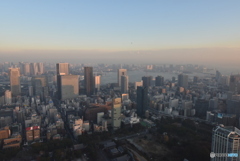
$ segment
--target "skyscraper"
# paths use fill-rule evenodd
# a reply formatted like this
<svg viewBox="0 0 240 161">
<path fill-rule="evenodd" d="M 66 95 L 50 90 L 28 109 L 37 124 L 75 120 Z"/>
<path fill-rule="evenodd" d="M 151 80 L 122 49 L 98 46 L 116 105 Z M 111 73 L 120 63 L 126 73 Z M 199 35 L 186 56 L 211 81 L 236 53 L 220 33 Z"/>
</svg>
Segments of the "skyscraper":
<svg viewBox="0 0 240 161">
<path fill-rule="evenodd" d="M 37 75 L 38 71 L 38 64 L 36 63 L 30 63 L 30 74 L 33 75 Z"/>
<path fill-rule="evenodd" d="M 85 87 L 86 95 L 89 96 L 93 95 L 94 93 L 94 86 L 93 71 L 93 67 L 84 67 L 84 79 Z"/>
<path fill-rule="evenodd" d="M 23 75 L 24 75 L 24 68 L 25 64 L 23 62 L 19 62 L 20 74 Z"/>
<path fill-rule="evenodd" d="M 134 89 L 137 89 L 138 86 L 142 86 L 143 85 L 143 81 L 139 81 L 141 82 L 135 82 L 134 85 Z"/>
<path fill-rule="evenodd" d="M 237 161 L 239 160 L 240 150 L 240 131 L 238 128 L 230 126 L 218 126 L 212 130 L 212 144 L 211 151 L 212 151 L 210 155 L 211 157 L 211 161 Z M 229 154 L 235 153 L 239 156 L 237 157 L 229 157 L 228 155 L 219 157 L 216 156 L 216 153 Z"/>
<path fill-rule="evenodd" d="M 24 75 L 29 75 L 30 73 L 30 64 L 29 63 L 25 63 L 24 66 Z"/>
<path fill-rule="evenodd" d="M 95 90 L 99 91 L 100 89 L 101 80 L 101 76 L 100 75 L 98 76 L 94 76 L 94 78 Z"/>
<path fill-rule="evenodd" d="M 44 67 L 43 63 L 39 62 L 41 63 L 37 63 L 38 71 L 37 70 L 37 75 L 40 75 L 44 73 Z"/>
<path fill-rule="evenodd" d="M 127 69 L 118 69 L 118 85 L 121 86 L 121 76 L 126 75 L 127 75 Z"/>
<path fill-rule="evenodd" d="M 187 75 L 182 74 L 178 75 L 178 85 L 179 87 L 188 88 L 188 75 Z"/>
<path fill-rule="evenodd" d="M 58 97 L 60 100 L 62 96 L 61 95 L 61 75 L 69 75 L 69 64 L 67 63 L 57 63 L 56 66 L 57 80 Z"/>
<path fill-rule="evenodd" d="M 11 91 L 7 90 L 5 92 L 5 104 L 9 104 L 8 105 L 12 103 L 12 95 Z"/>
<path fill-rule="evenodd" d="M 126 75 L 122 75 L 121 78 L 121 93 L 128 93 L 128 76 Z"/>
<path fill-rule="evenodd" d="M 111 115 L 112 119 L 112 126 L 115 131 L 116 129 L 120 128 L 121 124 L 121 117 L 120 119 L 121 113 L 121 109 L 122 105 L 121 102 L 121 98 L 113 98 L 112 109 Z"/>
<path fill-rule="evenodd" d="M 57 63 L 56 66 L 57 75 L 69 75 L 69 63 Z"/>
<path fill-rule="evenodd" d="M 240 82 L 239 84 L 240 79 L 240 75 L 231 75 L 230 77 L 229 90 L 235 93 L 236 95 L 240 90 Z"/>
<path fill-rule="evenodd" d="M 9 68 L 10 83 L 12 95 L 14 97 L 21 94 L 21 90 L 20 79 L 20 69 L 18 68 Z"/>
<path fill-rule="evenodd" d="M 60 78 L 60 82 L 59 82 L 61 86 L 60 87 L 60 99 L 63 100 L 76 98 L 79 94 L 79 81 L 78 77 L 80 76 L 76 75 L 61 75 Z"/>
<path fill-rule="evenodd" d="M 164 84 L 164 77 L 160 76 L 157 76 L 155 79 L 155 86 L 163 86 Z"/>
<path fill-rule="evenodd" d="M 148 87 L 151 86 L 152 76 L 144 76 L 142 77 L 143 85 L 144 87 Z"/>
<path fill-rule="evenodd" d="M 43 97 L 43 88 L 46 87 L 47 87 L 47 77 L 43 75 L 41 76 L 36 76 L 32 78 L 32 80 L 33 92 L 35 96 L 41 96 L 42 99 Z"/>
<path fill-rule="evenodd" d="M 149 104 L 148 103 L 148 87 L 142 87 L 138 86 L 137 89 L 137 112 L 138 116 L 142 116 L 140 117 L 144 116 L 145 113 L 148 108 Z"/>
</svg>

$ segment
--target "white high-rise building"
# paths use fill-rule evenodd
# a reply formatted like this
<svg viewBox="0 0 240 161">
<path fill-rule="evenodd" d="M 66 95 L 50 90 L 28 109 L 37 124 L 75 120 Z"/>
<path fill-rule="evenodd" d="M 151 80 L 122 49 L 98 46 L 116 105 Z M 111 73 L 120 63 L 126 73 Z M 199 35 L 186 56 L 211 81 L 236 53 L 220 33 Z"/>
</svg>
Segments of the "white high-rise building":
<svg viewBox="0 0 240 161">
<path fill-rule="evenodd" d="M 211 161 L 239 161 L 240 151 L 240 131 L 238 128 L 230 126 L 225 126 L 227 127 L 221 126 L 217 126 L 214 130 L 213 128 L 212 137 L 212 144 L 211 151 L 212 151 L 210 155 L 211 157 Z M 219 153 L 224 154 L 231 154 L 233 153 L 238 155 L 238 157 L 234 157 L 224 156 L 219 157 L 217 156 Z"/>
<path fill-rule="evenodd" d="M 121 86 L 121 76 L 127 75 L 127 69 L 118 69 L 118 85 Z"/>
<path fill-rule="evenodd" d="M 122 108 L 121 98 L 115 98 L 113 99 L 112 108 L 111 114 L 112 120 L 112 126 L 115 131 L 117 129 L 120 128 L 121 124 L 121 117 L 120 119 L 121 113 L 121 106 Z"/>
</svg>

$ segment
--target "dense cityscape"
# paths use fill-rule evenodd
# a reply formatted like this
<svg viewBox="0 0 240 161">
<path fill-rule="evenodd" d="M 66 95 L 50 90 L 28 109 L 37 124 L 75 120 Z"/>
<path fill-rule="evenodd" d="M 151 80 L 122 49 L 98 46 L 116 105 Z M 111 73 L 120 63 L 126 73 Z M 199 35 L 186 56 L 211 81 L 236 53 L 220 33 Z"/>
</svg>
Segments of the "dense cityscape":
<svg viewBox="0 0 240 161">
<path fill-rule="evenodd" d="M 78 0 L 6 0 L 0 2 L 0 161 L 240 161 L 240 31 L 240 0 L 213 0 L 209 1 L 205 0 L 192 1 L 186 0 L 155 1 L 137 0 L 103 0 L 99 1 L 95 0 L 88 1 Z"/>
<path fill-rule="evenodd" d="M 166 64 L 162 65 L 106 64 L 80 64 L 58 63 L 54 64 L 48 63 L 2 62 L 0 66 L 1 73 L 0 78 L 0 117 L 1 160 L 101 160 L 106 161 L 133 160 L 164 160 L 168 161 L 179 160 L 183 161 L 198 160 L 210 160 L 210 153 L 238 153 L 238 145 L 240 140 L 239 123 L 240 92 L 239 75 L 222 75 L 219 71 L 199 65 L 180 65 Z M 134 72 L 142 73 L 140 80 L 133 82 L 129 81 Z M 113 82 L 109 82 L 112 73 L 115 77 Z M 231 144 L 226 150 L 222 149 L 227 143 Z"/>
</svg>

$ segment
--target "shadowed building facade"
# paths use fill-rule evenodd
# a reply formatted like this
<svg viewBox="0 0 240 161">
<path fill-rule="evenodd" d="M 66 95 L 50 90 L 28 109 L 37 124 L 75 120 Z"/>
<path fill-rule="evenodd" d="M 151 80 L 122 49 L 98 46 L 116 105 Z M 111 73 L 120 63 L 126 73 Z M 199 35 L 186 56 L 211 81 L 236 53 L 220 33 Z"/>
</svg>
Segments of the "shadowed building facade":
<svg viewBox="0 0 240 161">
<path fill-rule="evenodd" d="M 148 99 L 148 87 L 144 87 L 138 86 L 137 89 L 137 112 L 138 116 L 143 117 L 145 113 L 147 109 L 148 110 L 149 103 L 147 102 L 149 102 Z"/>
<path fill-rule="evenodd" d="M 127 75 L 122 75 L 121 78 L 121 93 L 128 93 L 128 80 L 129 80 Z"/>
<path fill-rule="evenodd" d="M 47 77 L 45 76 L 36 76 L 32 78 L 32 83 L 34 95 L 39 95 L 40 97 L 43 90 L 42 88 L 47 86 Z"/>
<path fill-rule="evenodd" d="M 94 94 L 94 90 L 95 86 L 94 83 L 93 71 L 93 67 L 84 67 L 84 80 L 86 95 L 89 96 L 93 95 Z"/>
<path fill-rule="evenodd" d="M 158 77 L 155 77 L 155 86 L 163 86 L 164 84 L 164 77 L 160 76 L 156 76 Z"/>
<path fill-rule="evenodd" d="M 152 76 L 144 76 L 142 77 L 143 85 L 144 87 L 148 87 L 151 86 L 151 82 L 153 78 Z"/>
<path fill-rule="evenodd" d="M 188 88 L 188 75 L 187 75 L 182 74 L 178 75 L 178 85 L 179 87 Z"/>
<path fill-rule="evenodd" d="M 63 100 L 76 98 L 79 94 L 79 81 L 78 77 L 80 76 L 76 75 L 61 75 L 60 78 L 60 99 Z"/>
<path fill-rule="evenodd" d="M 123 76 L 127 75 L 127 69 L 118 69 L 118 85 L 121 86 L 121 76 Z"/>
</svg>

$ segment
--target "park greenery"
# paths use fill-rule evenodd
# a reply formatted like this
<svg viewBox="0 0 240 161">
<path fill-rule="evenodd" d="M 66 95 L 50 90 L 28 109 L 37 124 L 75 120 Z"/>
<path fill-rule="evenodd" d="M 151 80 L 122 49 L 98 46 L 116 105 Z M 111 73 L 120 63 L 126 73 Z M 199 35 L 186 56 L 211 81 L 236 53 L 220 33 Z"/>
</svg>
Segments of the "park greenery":
<svg viewBox="0 0 240 161">
<path fill-rule="evenodd" d="M 191 120 L 187 119 L 183 120 L 179 119 L 166 118 L 162 118 L 161 121 L 157 121 L 157 133 L 154 134 L 158 136 L 159 136 L 157 141 L 162 144 L 166 145 L 171 151 L 171 158 L 175 158 L 172 160 L 182 160 L 185 158 L 189 160 L 201 161 L 204 160 L 210 160 L 209 155 L 211 151 L 211 138 L 212 127 L 213 126 L 202 123 L 197 123 Z M 167 133 L 168 138 L 161 137 L 162 135 Z"/>
</svg>

